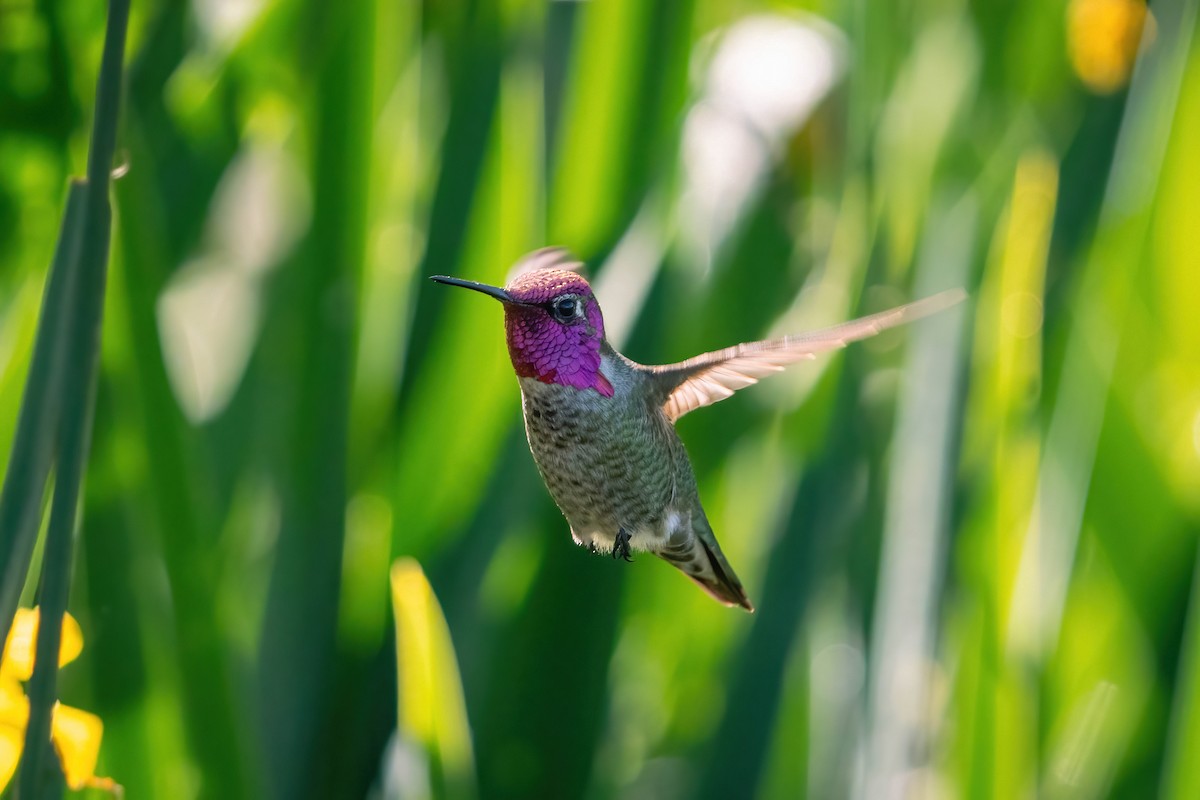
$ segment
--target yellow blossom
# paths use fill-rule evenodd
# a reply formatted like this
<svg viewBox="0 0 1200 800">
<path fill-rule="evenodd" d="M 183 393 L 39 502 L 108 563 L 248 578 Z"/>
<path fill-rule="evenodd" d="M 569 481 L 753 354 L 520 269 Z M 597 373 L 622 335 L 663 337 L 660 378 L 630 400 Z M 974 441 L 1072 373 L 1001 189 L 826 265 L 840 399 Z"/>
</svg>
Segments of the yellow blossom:
<svg viewBox="0 0 1200 800">
<path fill-rule="evenodd" d="M 4 651 L 3 659 L 0 663 L 0 675 L 21 681 L 28 681 L 32 675 L 39 617 L 38 609 L 19 608 L 15 616 L 8 637 Z M 82 652 L 83 642 L 81 628 L 76 620 L 69 613 L 64 615 L 58 662 L 60 667 L 74 660 Z"/>
<path fill-rule="evenodd" d="M 33 670 L 39 616 L 37 609 L 19 609 L 13 623 L 0 664 L 0 793 L 6 788 L 13 777 L 21 756 L 29 714 L 29 702 L 18 681 L 28 680 Z M 59 758 L 67 786 L 72 789 L 95 788 L 106 790 L 120 796 L 123 789 L 109 778 L 97 777 L 95 771 L 104 726 L 98 716 L 57 702 L 52 710 L 51 739 Z M 59 666 L 68 663 L 78 656 L 83 646 L 81 630 L 75 618 L 65 614 L 59 653 Z"/>
<path fill-rule="evenodd" d="M 1143 35 L 1143 29 L 1147 27 L 1151 38 L 1154 31 L 1154 20 L 1143 0 L 1071 0 L 1068 9 L 1067 32 L 1070 61 L 1077 75 L 1090 90 L 1097 93 L 1111 93 L 1124 86 L 1132 72 Z"/>
</svg>

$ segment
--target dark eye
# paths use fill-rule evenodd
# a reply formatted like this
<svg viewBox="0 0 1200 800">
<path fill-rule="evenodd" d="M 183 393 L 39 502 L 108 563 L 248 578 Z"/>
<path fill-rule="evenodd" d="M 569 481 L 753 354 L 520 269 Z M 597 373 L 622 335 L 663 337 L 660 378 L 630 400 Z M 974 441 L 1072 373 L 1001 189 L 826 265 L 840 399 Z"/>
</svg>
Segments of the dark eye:
<svg viewBox="0 0 1200 800">
<path fill-rule="evenodd" d="M 553 309 L 556 316 L 563 319 L 571 319 L 576 315 L 578 308 L 578 300 L 573 297 L 564 297 L 555 301 L 553 305 Z"/>
</svg>

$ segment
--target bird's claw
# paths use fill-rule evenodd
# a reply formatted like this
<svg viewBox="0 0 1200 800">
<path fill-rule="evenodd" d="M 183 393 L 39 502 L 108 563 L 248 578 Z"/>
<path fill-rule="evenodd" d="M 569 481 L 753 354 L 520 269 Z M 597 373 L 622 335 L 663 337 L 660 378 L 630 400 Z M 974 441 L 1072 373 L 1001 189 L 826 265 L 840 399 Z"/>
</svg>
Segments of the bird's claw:
<svg viewBox="0 0 1200 800">
<path fill-rule="evenodd" d="M 624 528 L 619 529 L 615 540 L 612 552 L 613 559 L 621 558 L 627 562 L 633 562 L 630 545 L 631 536 L 626 532 Z"/>
</svg>

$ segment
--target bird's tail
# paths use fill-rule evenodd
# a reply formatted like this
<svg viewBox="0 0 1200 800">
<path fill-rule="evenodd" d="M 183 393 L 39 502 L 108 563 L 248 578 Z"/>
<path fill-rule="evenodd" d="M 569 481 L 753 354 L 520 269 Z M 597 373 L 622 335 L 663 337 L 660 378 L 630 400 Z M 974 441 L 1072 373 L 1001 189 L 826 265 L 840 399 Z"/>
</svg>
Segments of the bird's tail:
<svg viewBox="0 0 1200 800">
<path fill-rule="evenodd" d="M 667 546 L 657 554 L 682 571 L 717 601 L 729 606 L 738 606 L 752 613 L 754 609 L 736 575 L 723 554 L 720 547 L 702 510 L 696 509 L 691 530 L 684 529 L 675 532 Z"/>
</svg>

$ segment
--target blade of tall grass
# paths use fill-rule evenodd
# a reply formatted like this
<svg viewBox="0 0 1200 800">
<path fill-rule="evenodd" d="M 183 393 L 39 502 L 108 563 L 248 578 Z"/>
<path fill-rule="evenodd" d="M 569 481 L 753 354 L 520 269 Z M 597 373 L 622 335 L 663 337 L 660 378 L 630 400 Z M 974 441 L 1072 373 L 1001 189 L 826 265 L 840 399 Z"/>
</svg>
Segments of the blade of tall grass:
<svg viewBox="0 0 1200 800">
<path fill-rule="evenodd" d="M 336 673 L 336 633 L 347 498 L 347 459 L 354 339 L 358 320 L 355 304 L 366 242 L 366 197 L 369 184 L 374 68 L 374 3 L 362 1 L 314 7 L 308 21 L 321 32 L 325 54 L 315 86 L 313 130 L 315 145 L 312 164 L 313 214 L 306 254 L 291 272 L 293 342 L 303 357 L 288 379 L 298 383 L 280 471 L 285 476 L 280 531 L 263 620 L 257 677 L 267 778 L 273 796 L 285 799 L 336 795 L 330 762 L 323 758 L 337 734 L 326 724 L 333 709 L 329 700 Z"/>
<path fill-rule="evenodd" d="M 1192 592 L 1180 656 L 1179 680 L 1176 686 L 1167 742 L 1168 746 L 1163 768 L 1161 797 L 1171 800 L 1183 800 L 1200 795 L 1200 767 L 1193 756 L 1200 747 L 1200 553 L 1199 551 L 1192 581 Z"/>
<path fill-rule="evenodd" d="M 1009 668 L 1005 655 L 1008 616 L 1022 536 L 1033 510 L 1035 472 L 1040 443 L 1035 417 L 1041 384 L 1041 339 L 1033 334 L 1039 329 L 1048 250 L 1058 189 L 1058 165 L 1048 153 L 1036 148 L 1025 155 L 1017 166 L 1007 210 L 993 240 L 993 254 L 986 269 L 979 296 L 971 394 L 968 407 L 964 459 L 989 477 L 984 483 L 991 487 L 959 540 L 980 542 L 969 550 L 978 554 L 979 563 L 970 571 L 976 602 L 963 604 L 946 626 L 962 655 L 954 687 L 959 696 L 953 706 L 964 733 L 953 741 L 950 768 L 963 787 L 979 797 L 1005 797 L 1031 782 L 1037 764 L 1030 696 L 1022 671 Z"/>
<path fill-rule="evenodd" d="M 549 228 L 550 242 L 574 247 L 585 258 L 616 237 L 624 218 L 632 218 L 624 207 L 631 151 L 640 144 L 631 134 L 639 122 L 639 71 L 654 48 L 647 45 L 653 6 L 629 0 L 618 0 L 583 6 L 575 30 L 576 42 L 560 126 L 557 159 L 550 178 Z"/>
<path fill-rule="evenodd" d="M 1200 330 L 1195 323 L 1195 297 L 1200 295 L 1200 257 L 1195 248 L 1194 227 L 1179 222 L 1189 219 L 1195 207 L 1196 186 L 1200 184 L 1200 153 L 1194 145 L 1200 136 L 1200 51 L 1193 47 L 1178 115 L 1163 190 L 1158 203 L 1155 238 L 1158 264 L 1156 287 L 1158 312 L 1167 356 L 1159 370 L 1171 374 L 1171 386 L 1200 386 Z M 1200 796 L 1200 764 L 1194 756 L 1200 749 L 1200 556 L 1193 565 L 1189 602 L 1171 694 L 1171 706 L 1165 741 L 1161 797 L 1178 800 Z M 1170 468 L 1165 473 L 1175 484 L 1176 497 L 1195 500 L 1200 479 L 1195 395 L 1194 391 L 1162 392 L 1158 407 L 1158 445 Z M 1194 434 L 1190 437 L 1178 435 L 1190 426 Z"/>
<path fill-rule="evenodd" d="M 402 747 L 418 746 L 423 752 L 409 754 L 425 760 L 433 797 L 466 798 L 475 795 L 474 763 L 470 733 L 454 647 L 439 603 L 419 564 L 414 559 L 400 559 L 393 564 L 390 574 L 391 596 L 395 619 L 398 692 L 398 730 Z"/>
<path fill-rule="evenodd" d="M 1197 0 L 1181 0 L 1156 6 L 1164 36 L 1138 68 L 1128 98 L 1102 206 L 1100 223 L 1074 302 L 1075 313 L 1063 359 L 1060 390 L 1044 440 L 1044 453 L 1037 486 L 1037 510 L 1029 529 L 1014 593 L 1038 598 L 1039 602 L 1014 608 L 1012 624 L 1027 627 L 1036 650 L 1030 655 L 1041 656 L 1057 640 L 1102 427 L 1126 316 L 1144 254 L 1155 196 L 1197 14 Z"/>
<path fill-rule="evenodd" d="M 45 276 L 29 274 L 18 287 L 14 287 L 14 295 L 0 313 L 0 385 L 0 453 L 12 451 L 23 394 L 35 344 L 45 280 Z M 7 470 L 7 464 L 3 464 L 0 473 Z"/>
<path fill-rule="evenodd" d="M 890 480 L 871 651 L 866 773 L 862 797 L 882 797 L 908 773 L 929 768 L 920 753 L 934 691 L 938 609 L 949 534 L 952 476 L 957 462 L 955 444 L 960 404 L 957 374 L 964 335 L 961 309 L 953 309 L 914 327 L 898 414 Z M 977 206 L 973 193 L 940 214 L 934 206 L 920 257 L 919 296 L 931 290 L 966 283 L 975 249 Z"/>
<path fill-rule="evenodd" d="M 98 606 L 115 615 L 128 610 L 121 635 L 106 636 L 96 642 L 95 655 L 110 655 L 92 671 L 97 703 L 123 712 L 132 701 L 141 713 L 124 716 L 130 728 L 147 737 L 152 748 L 141 750 L 133 736 L 107 750 L 132 795 L 140 781 L 161 787 L 176 771 L 181 750 L 202 777 L 202 795 L 230 798 L 259 795 L 257 775 L 250 755 L 253 732 L 246 703 L 240 701 L 230 650 L 231 633 L 222 614 L 214 612 L 214 587 L 220 586 L 219 512 L 211 501 L 216 477 L 206 445 L 214 438 L 188 424 L 173 394 L 166 372 L 155 304 L 169 277 L 191 246 L 184 220 L 202 216 L 216 182 L 206 178 L 209 159 L 233 157 L 224 147 L 201 156 L 187 146 L 186 132 L 170 124 L 162 107 L 162 87 L 179 59 L 167 46 L 186 25 L 187 7 L 173 5 L 164 9 L 144 35 L 154 46 L 142 49 L 131 63 L 125 133 L 134 169 L 114 188 L 123 212 L 117 218 L 120 245 L 114 263 L 112 325 L 106 340 L 106 377 L 100 403 L 112 396 L 110 422 L 98 421 L 96 448 L 106 461 L 100 468 L 120 476 L 111 491 L 108 508 L 92 502 L 87 509 L 91 525 L 109 537 L 103 548 L 87 547 L 88 587 Z M 157 703 L 183 706 L 176 719 L 185 742 L 154 727 Z M 121 468 L 118 463 L 126 442 L 136 442 L 143 469 Z M 139 563 L 163 568 L 166 580 L 148 580 Z M 116 658 L 127 660 L 135 652 L 141 663 L 119 669 L 104 668 Z M 140 641 L 145 646 L 127 650 L 121 645 Z"/>
<path fill-rule="evenodd" d="M 442 38 L 452 41 L 461 58 L 447 60 L 446 115 L 437 153 L 440 160 L 429 208 L 422 222 L 424 248 L 417 271 L 421 276 L 440 273 L 463 275 L 460 264 L 477 204 L 477 190 L 484 179 L 492 133 L 499 100 L 502 39 L 498 10 L 494 4 L 484 3 L 474 11 L 460 33 L 435 27 L 444 22 L 427 7 L 425 24 L 438 32 L 426 39 L 421 66 L 426 75 L 437 71 L 433 42 Z M 436 360 L 429 343 L 446 338 L 437 331 L 448 292 L 428 292 L 428 282 L 421 281 L 431 301 L 418 304 L 412 320 L 398 400 L 399 415 L 406 419 L 419 416 L 411 408 L 422 385 L 426 361 Z"/>
<path fill-rule="evenodd" d="M 518 395 L 504 349 L 500 309 L 479 305 L 476 298 L 442 292 L 448 305 L 420 360 L 410 357 L 408 371 L 418 370 L 403 421 L 398 425 L 397 508 L 402 508 L 407 522 L 402 538 L 397 536 L 392 553 L 426 556 L 436 543 L 444 547 L 460 531 L 484 491 L 509 426 L 516 424 Z M 502 74 L 496 112 L 490 121 L 480 177 L 457 265 L 447 271 L 485 281 L 502 283 L 503 272 L 523 254 L 541 244 L 543 198 L 539 159 L 542 106 L 541 75 L 529 64 L 516 64 Z"/>
<path fill-rule="evenodd" d="M 71 289 L 59 310 L 63 313 L 48 320 L 57 327 L 65 372 L 60 382 L 63 397 L 60 417 L 52 421 L 57 442 L 57 472 L 40 589 L 41 623 L 38 628 L 36 665 L 29 687 L 30 710 L 19 780 L 19 795 L 30 799 L 61 795 L 59 781 L 47 779 L 45 765 L 50 751 L 50 719 L 56 696 L 59 642 L 70 589 L 73 542 L 80 490 L 90 445 L 112 217 L 109 196 L 109 184 L 118 124 L 129 0 L 110 0 L 108 22 L 96 93 L 96 105 L 86 183 L 71 192 L 82 194 L 80 212 L 72 221 L 78 229 L 78 241 L 72 255 L 63 266 L 67 271 L 64 284 Z"/>
<path fill-rule="evenodd" d="M 95 400 L 104 276 L 107 258 L 108 226 L 97 231 L 97 241 L 90 242 L 77 266 L 90 290 L 82 295 L 88 308 L 78 309 L 78 316 L 87 320 L 76 332 L 68 361 L 69 370 L 64 385 L 65 405 L 62 415 L 56 464 L 56 478 L 43 558 L 38 601 L 42 623 L 38 626 L 36 666 L 28 687 L 30 711 L 19 779 L 19 797 L 35 798 L 58 796 L 57 781 L 48 777 L 51 716 L 57 696 L 58 653 L 63 619 L 69 597 L 79 496 L 90 446 Z M 96 214 L 107 221 L 110 216 L 106 207 Z"/>
<path fill-rule="evenodd" d="M 67 317 L 69 295 L 73 293 L 75 276 L 70 266 L 78 261 L 84 206 L 84 192 L 82 184 L 71 184 L 61 231 L 44 296 L 34 352 L 27 379 L 18 424 L 0 501 L 0 657 L 3 652 L 12 620 L 28 572 L 36 541 L 43 497 L 52 459 L 54 442 L 63 396 L 64 366 L 66 343 L 61 324 Z"/>
<path fill-rule="evenodd" d="M 811 599 L 819 537 L 829 536 L 850 522 L 845 511 L 855 508 L 852 464 L 858 451 L 853 422 L 858 410 L 853 396 L 859 375 L 848 369 L 837 369 L 832 390 L 836 397 L 828 421 L 829 433 L 805 469 L 780 536 L 772 547 L 756 604 L 758 610 L 735 667 L 730 672 L 721 721 L 707 744 L 708 759 L 701 765 L 698 797 L 707 799 L 756 796 L 761 785 L 784 682 L 787 663 Z M 808 757 L 806 742 L 800 757 Z"/>
</svg>

